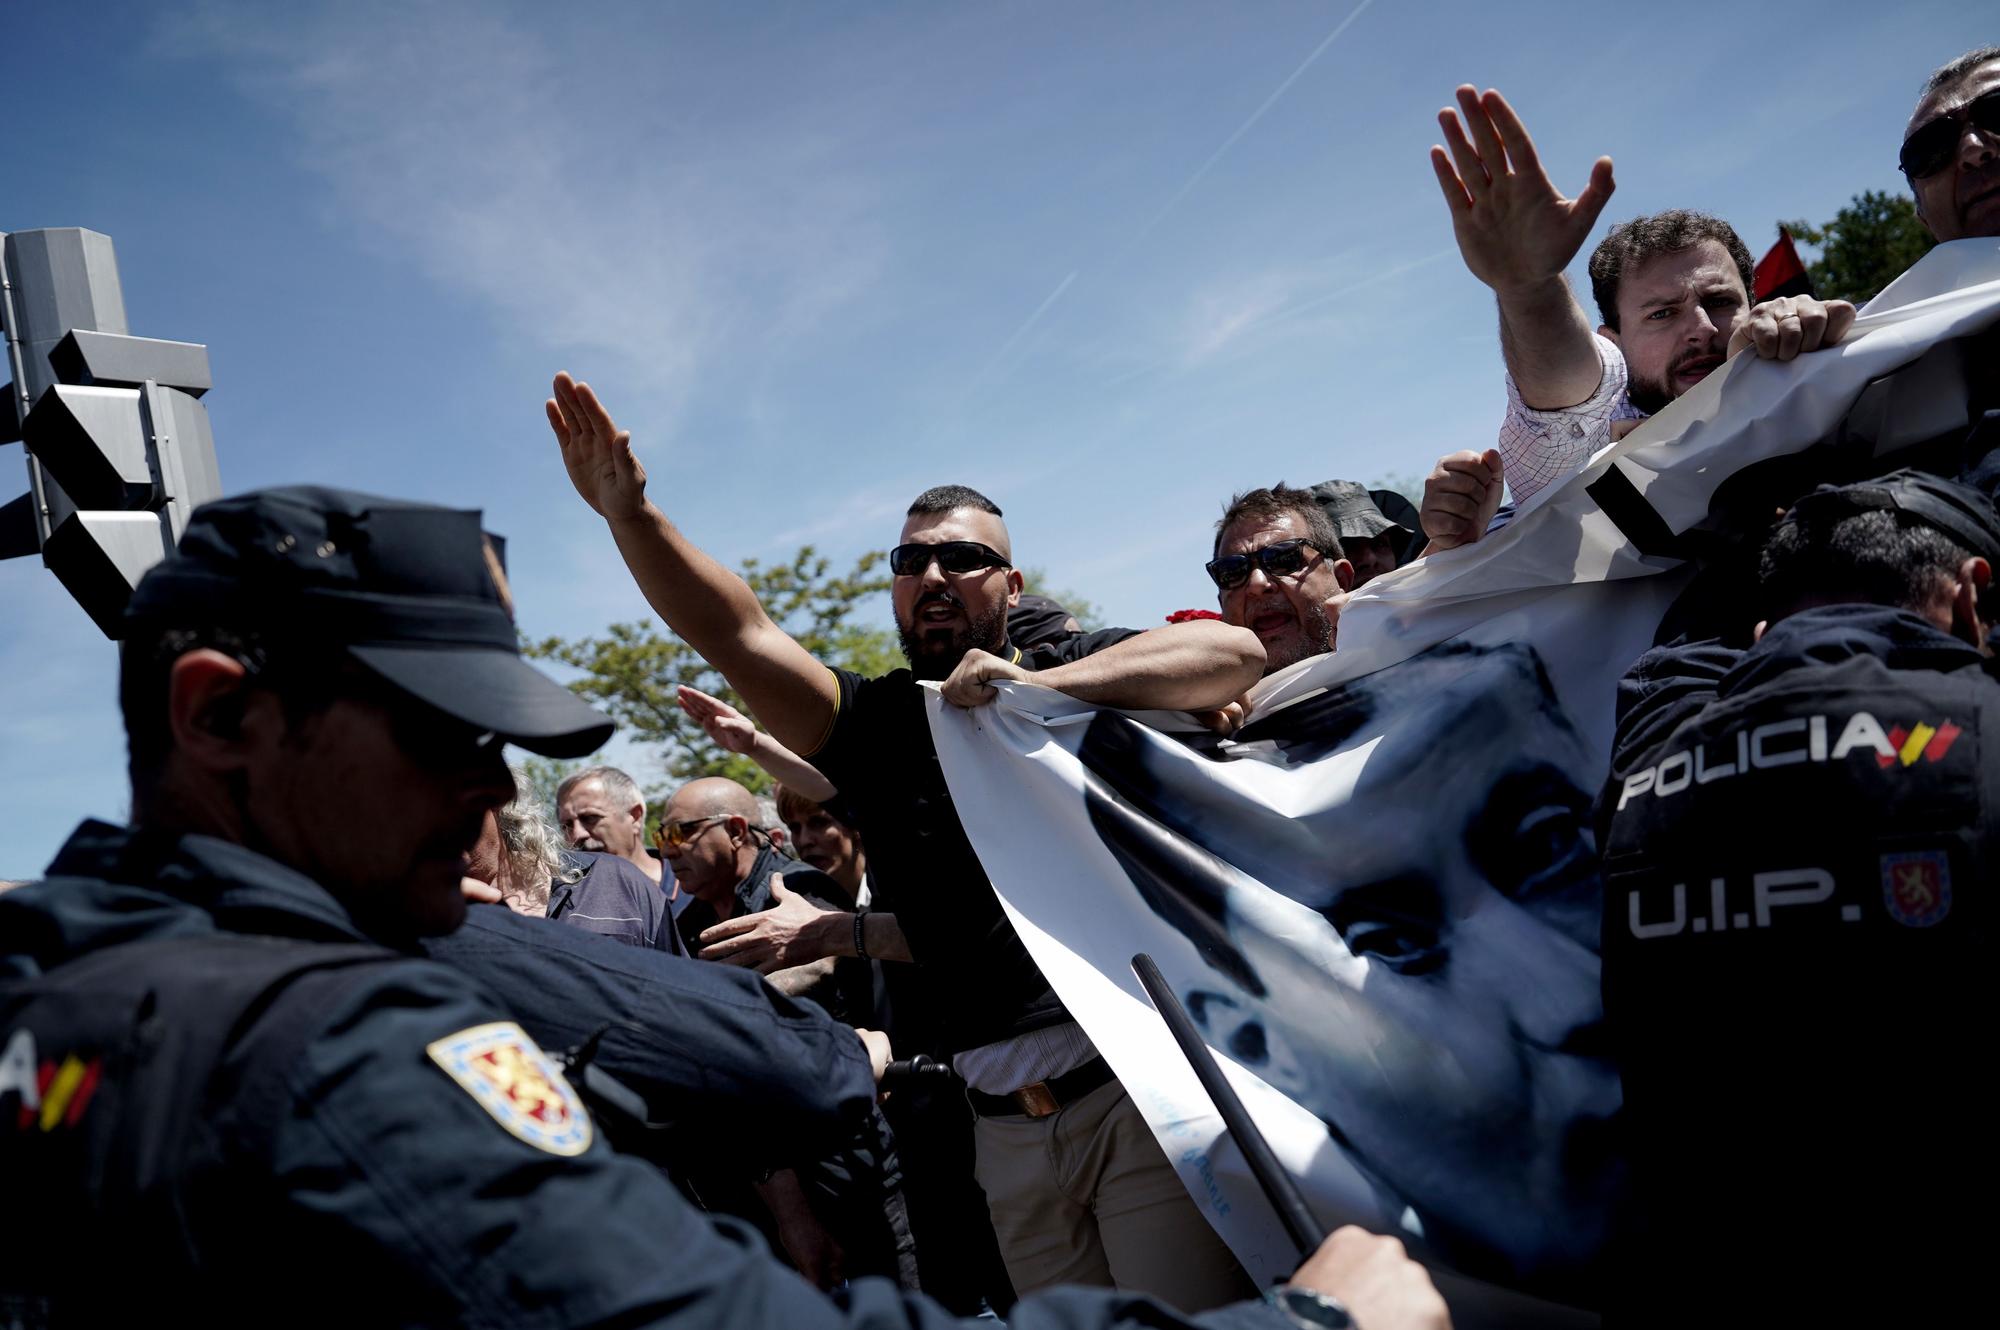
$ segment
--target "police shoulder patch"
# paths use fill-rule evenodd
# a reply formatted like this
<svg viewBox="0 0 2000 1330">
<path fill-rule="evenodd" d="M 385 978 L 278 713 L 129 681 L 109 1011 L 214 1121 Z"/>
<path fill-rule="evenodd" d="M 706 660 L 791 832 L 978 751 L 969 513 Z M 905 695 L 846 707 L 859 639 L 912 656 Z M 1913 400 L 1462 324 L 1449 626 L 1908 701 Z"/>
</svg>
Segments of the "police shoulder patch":
<svg viewBox="0 0 2000 1330">
<path fill-rule="evenodd" d="M 1949 855 L 1940 850 L 1884 854 L 1880 861 L 1883 896 L 1888 913 L 1897 923 L 1914 928 L 1930 927 L 1942 921 L 1950 912 L 1952 905 L 1952 886 Z"/>
<path fill-rule="evenodd" d="M 593 1142 L 593 1126 L 582 1103 L 554 1063 L 515 1022 L 492 1022 L 463 1030 L 427 1045 L 427 1055 L 509 1132 L 529 1144 L 552 1154 L 571 1156 L 583 1153 Z"/>
</svg>

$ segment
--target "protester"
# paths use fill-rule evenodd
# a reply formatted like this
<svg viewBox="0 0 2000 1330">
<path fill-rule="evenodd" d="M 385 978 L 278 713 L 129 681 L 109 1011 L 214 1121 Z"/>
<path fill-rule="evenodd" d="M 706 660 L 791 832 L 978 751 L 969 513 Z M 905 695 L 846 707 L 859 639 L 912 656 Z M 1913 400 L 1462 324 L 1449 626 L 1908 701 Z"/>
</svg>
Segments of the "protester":
<svg viewBox="0 0 2000 1330">
<path fill-rule="evenodd" d="M 898 1165 L 886 1128 L 872 1127 L 829 1169 L 782 1170 L 756 1184 L 755 1190 L 772 1223 L 772 1236 L 802 1273 L 822 1288 L 832 1288 L 850 1275 L 873 1274 L 902 1278 L 911 1287 L 917 1280 L 900 1190 Z M 662 812 L 662 831 L 678 884 L 694 899 L 671 921 L 688 953 L 698 950 L 701 931 L 716 922 L 771 909 L 796 896 L 801 902 L 822 905 L 839 897 L 839 888 L 824 874 L 780 854 L 757 824 L 758 802 L 741 783 L 719 776 L 690 781 L 671 797 Z M 783 993 L 814 1001 L 851 1026 L 874 1025 L 871 981 L 866 965 L 829 959 L 772 971 L 767 978 Z M 696 1175 L 708 1195 L 732 1194 L 726 1168 L 721 1179 L 704 1169 Z M 723 1206 L 753 1221 L 744 1197 Z M 899 1270 L 898 1249 L 910 1260 L 906 1272 Z"/>
<path fill-rule="evenodd" d="M 694 899 L 671 921 L 689 955 L 700 951 L 702 931 L 720 922 L 773 909 L 795 894 L 816 902 L 839 898 L 839 888 L 820 871 L 798 863 L 778 850 L 761 827 L 758 801 L 742 784 L 724 777 L 706 777 L 688 783 L 674 793 L 662 810 L 662 830 L 667 856 L 682 890 Z M 788 994 L 812 997 L 839 1017 L 848 1018 L 849 1008 L 839 995 L 834 962 L 829 958 L 769 973 L 770 980 Z"/>
<path fill-rule="evenodd" d="M 1393 570 L 1412 556 L 1411 541 L 1416 531 L 1389 518 L 1377 504 L 1376 493 L 1353 481 L 1328 480 L 1310 488 L 1332 523 L 1343 553 L 1354 568 L 1353 589 L 1358 589 L 1376 576 Z"/>
<path fill-rule="evenodd" d="M 788 831 L 802 830 L 817 843 L 813 854 L 800 845 L 800 859 L 832 877 L 847 897 L 837 908 L 826 908 L 789 891 L 768 908 L 709 923 L 699 934 L 700 956 L 770 973 L 792 966 L 840 957 L 910 961 L 908 944 L 892 912 L 866 909 L 873 897 L 856 903 L 862 860 L 853 824 L 820 806 L 836 802 L 839 793 L 819 770 L 789 750 L 724 701 L 684 685 L 677 690 L 680 705 L 721 748 L 750 757 L 781 785 L 776 807 Z M 786 812 L 788 798 L 794 810 L 815 809 L 803 822 Z"/>
<path fill-rule="evenodd" d="M 1353 566 L 1344 556 L 1343 545 L 1314 491 L 1288 487 L 1281 482 L 1277 487 L 1256 489 L 1233 496 L 1217 523 L 1212 559 L 1205 567 L 1216 587 L 1224 622 L 1253 631 L 1265 652 L 1264 674 L 1273 673 L 1306 658 L 1335 649 L 1339 614 L 1356 579 Z"/>
<path fill-rule="evenodd" d="M 516 770 L 516 796 L 488 818 L 473 849 L 466 877 L 468 899 L 506 904 L 518 912 L 558 920 L 632 946 L 658 946 L 668 906 L 658 887 L 626 859 L 610 854 L 588 854 L 566 849 L 544 816 L 538 799 Z"/>
<path fill-rule="evenodd" d="M 121 691 L 130 742 L 135 831 L 86 822 L 56 858 L 50 879 L 0 897 L 0 1097 L 49 1129 L 0 1133 L 0 1166 L 16 1194 L 37 1198 L 0 1216 L 0 1295 L 10 1307 L 51 1323 L 129 1324 L 174 1301 L 224 1322 L 257 1320 L 312 1288 L 311 1318 L 363 1324 L 560 1321 L 717 1327 L 940 1323 L 935 1307 L 868 1280 L 833 1305 L 772 1264 L 756 1238 L 726 1219 L 702 1220 L 650 1167 L 606 1147 L 561 1072 L 477 982 L 391 946 L 455 929 L 468 910 L 459 883 L 484 816 L 511 796 L 504 742 L 567 758 L 599 747 L 611 725 L 521 662 L 494 550 L 474 514 L 303 488 L 226 499 L 197 510 L 180 550 L 143 579 L 129 608 Z M 1436 1290 L 1396 1244 L 1342 1229 L 1298 1270 L 1293 1298 L 1342 1297 L 1379 1327 L 1447 1324 Z M 1021 1327 L 1188 1324 L 1131 1296 L 1073 1293 L 1017 1308 Z M 1207 1326 L 1281 1326 L 1282 1314 L 1255 1303 L 1206 1317 Z M 81 1072 L 43 1083 L 30 1070 L 44 1057 L 73 1060 Z M 75 1241 L 85 1231 L 119 1246 L 120 1278 L 103 1278 L 103 1244 Z M 130 1032 L 139 1029 L 173 1056 L 133 1056 Z M 605 957 L 621 950 L 572 933 L 573 944 Z M 519 929 L 549 926 L 486 906 Z"/>
<path fill-rule="evenodd" d="M 1898 163 L 1913 192 L 1918 217 L 1938 242 L 2000 235 L 2000 45 L 1971 49 L 1931 74 L 1909 119 Z"/>
<path fill-rule="evenodd" d="M 646 846 L 646 801 L 635 780 L 623 770 L 607 766 L 592 766 L 569 775 L 558 785 L 555 802 L 558 823 L 572 850 L 615 855 L 633 864 L 670 897 L 675 888 L 660 854 Z"/>
<path fill-rule="evenodd" d="M 1980 1009 L 2000 772 L 1990 741 L 2000 726 L 2000 695 L 1985 650 L 2000 521 L 1984 495 L 1935 477 L 1904 470 L 1864 484 L 1819 488 L 1791 509 L 1764 549 L 1759 583 L 1768 616 L 1745 651 L 1708 642 L 1653 650 L 1623 680 L 1612 777 L 1605 791 L 1605 997 L 1625 1089 L 1634 1209 L 1615 1282 L 1629 1323 L 1680 1325 L 1707 1318 L 1723 1297 L 1743 1323 L 1950 1323 L 1978 1299 L 1985 1230 L 1963 1208 L 1995 1181 L 1981 1114 L 1983 1072 L 1950 1014 Z M 1880 1260 L 1885 1224 L 1924 1226 L 1921 1266 Z"/>
<path fill-rule="evenodd" d="M 1597 450 L 1695 385 L 1746 345 L 1762 357 L 1783 360 L 1840 341 L 1856 314 L 1849 303 L 1788 296 L 1751 308 L 1752 263 L 1736 232 L 1718 219 L 1690 210 L 1672 210 L 1616 226 L 1593 253 L 1588 267 L 1602 322 L 1594 335 L 1563 274 L 1615 190 L 1611 158 L 1598 158 L 1584 192 L 1572 200 L 1560 194 L 1549 179 L 1523 123 L 1500 93 L 1459 87 L 1456 107 L 1438 113 L 1447 147 L 1432 147 L 1431 161 L 1449 208 L 1459 249 L 1471 273 L 1496 291 L 1509 408 L 1498 443 L 1516 502 L 1525 502 L 1546 485 L 1574 472 Z"/>
<path fill-rule="evenodd" d="M 891 557 L 895 619 L 911 668 L 872 681 L 819 664 L 772 622 L 743 582 L 696 548 L 645 497 L 645 472 L 595 395 L 564 374 L 545 408 L 573 484 L 606 521 L 641 589 L 671 629 L 721 672 L 775 739 L 821 768 L 850 807 L 870 849 L 871 872 L 917 958 L 935 977 L 957 1069 L 978 1112 L 978 1170 L 1014 1284 L 1024 1292 L 1058 1282 L 1106 1283 L 1153 1292 L 1184 1308 L 1215 1305 L 1246 1287 L 1240 1269 L 1199 1212 L 1106 1063 L 1060 1003 L 1008 923 L 960 826 L 933 749 L 918 678 L 940 679 L 946 704 L 976 707 L 994 698 L 996 681 L 1041 684 L 1087 701 L 1142 708 L 1207 709 L 1228 706 L 1261 673 L 1262 653 L 1250 635 L 1217 623 L 1188 623 L 1137 634 L 1100 631 L 1024 654 L 1006 644 L 1004 624 L 1022 586 L 998 508 L 973 490 L 947 485 L 918 496 Z M 1058 1133 L 1120 1144 L 1117 1169 L 1102 1145 L 1059 1160 L 1050 1151 Z"/>
</svg>

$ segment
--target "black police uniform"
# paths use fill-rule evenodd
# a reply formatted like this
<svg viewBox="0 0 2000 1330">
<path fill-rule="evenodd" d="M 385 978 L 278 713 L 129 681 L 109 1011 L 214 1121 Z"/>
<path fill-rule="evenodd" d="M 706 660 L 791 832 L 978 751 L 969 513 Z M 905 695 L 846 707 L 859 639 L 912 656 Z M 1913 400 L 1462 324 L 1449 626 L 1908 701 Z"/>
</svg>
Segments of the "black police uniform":
<svg viewBox="0 0 2000 1330">
<path fill-rule="evenodd" d="M 691 961 L 611 941 L 497 905 L 470 907 L 464 924 L 451 934 L 421 941 L 425 954 L 464 973 L 502 999 L 530 1037 L 547 1050 L 564 1051 L 594 1045 L 592 1060 L 644 1099 L 648 1119 L 674 1125 L 677 1138 L 703 1142 L 730 1139 L 737 1164 L 749 1173 L 808 1161 L 840 1148 L 872 1122 L 876 1088 L 866 1053 L 851 1028 L 833 1019 L 818 1004 L 786 996 L 750 970 Z"/>
<path fill-rule="evenodd" d="M 51 878 L 0 896 L 0 1178 L 0 1318 L 30 1326 L 125 1325 L 194 1309 L 207 1324 L 767 1326 L 944 1324 L 939 1310 L 883 1281 L 863 1281 L 830 1301 L 772 1261 L 754 1234 L 729 1219 L 704 1220 L 647 1165 L 607 1148 L 560 1074 L 484 987 L 456 969 L 373 945 L 332 895 L 305 877 L 238 845 L 202 836 L 171 837 L 85 824 L 51 865 Z M 1184 1321 L 1140 1299 L 1080 1289 L 1021 1304 L 1013 1324 L 1026 1327 L 1145 1325 L 1278 1326 L 1286 1322 L 1260 1304 Z"/>
<path fill-rule="evenodd" d="M 1984 1275 L 1966 1263 L 1990 1226 L 1972 1221 L 1961 1201 L 1986 1196 L 1993 1180 L 1991 1133 L 1973 1120 L 1988 988 L 1983 968 L 2000 790 L 2000 691 L 1979 652 L 1908 612 L 1854 603 L 1807 610 L 1778 622 L 1748 651 L 1705 644 L 1649 652 L 1625 681 L 1613 776 L 1605 791 L 1604 983 L 1607 1015 L 1624 1079 L 1633 1200 L 1617 1286 L 1624 1324 L 1929 1324 Z"/>
</svg>

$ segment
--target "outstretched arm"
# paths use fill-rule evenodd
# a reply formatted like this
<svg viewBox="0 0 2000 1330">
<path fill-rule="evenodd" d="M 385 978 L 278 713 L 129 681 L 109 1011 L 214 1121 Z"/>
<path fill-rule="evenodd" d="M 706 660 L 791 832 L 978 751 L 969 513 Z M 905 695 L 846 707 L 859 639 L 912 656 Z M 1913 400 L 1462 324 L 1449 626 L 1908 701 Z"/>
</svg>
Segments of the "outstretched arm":
<svg viewBox="0 0 2000 1330">
<path fill-rule="evenodd" d="M 1431 161 L 1450 210 L 1455 237 L 1469 270 L 1495 291 L 1499 307 L 1503 355 L 1524 404 L 1533 410 L 1554 410 L 1579 405 L 1597 392 L 1602 372 L 1590 322 L 1576 300 L 1563 273 L 1586 239 L 1615 187 L 1611 159 L 1602 156 L 1594 163 L 1587 187 L 1575 200 L 1564 197 L 1553 185 L 1520 118 L 1496 90 L 1481 94 L 1469 84 L 1456 89 L 1458 109 L 1444 108 L 1438 115 L 1447 146 L 1431 148 Z"/>
<path fill-rule="evenodd" d="M 629 432 L 618 429 L 590 387 L 560 372 L 545 407 L 570 479 L 582 498 L 607 521 L 621 555 L 646 598 L 671 630 L 725 676 L 778 741 L 793 750 L 810 749 L 821 740 L 838 701 L 835 677 L 771 620 L 748 585 L 688 540 L 645 495 L 646 472 L 633 453 Z"/>
<path fill-rule="evenodd" d="M 677 688 L 677 700 L 684 711 L 724 750 L 747 756 L 781 785 L 817 803 L 826 803 L 839 795 L 837 789 L 817 768 L 756 727 L 751 720 L 721 700 L 684 684 Z"/>
<path fill-rule="evenodd" d="M 775 907 L 758 913 L 734 916 L 702 932 L 700 958 L 754 969 L 768 976 L 821 959 L 857 956 L 854 912 L 831 908 L 807 896 L 790 892 L 782 886 L 782 875 L 776 875 L 770 884 Z M 862 942 L 870 959 L 908 962 L 914 958 L 894 913 L 868 911 L 861 916 Z"/>
<path fill-rule="evenodd" d="M 1040 671 L 1028 670 L 984 651 L 969 651 L 940 689 L 945 700 L 962 708 L 983 705 L 997 695 L 990 681 L 1008 679 L 1053 688 L 1084 701 L 1128 709 L 1211 711 L 1228 707 L 1262 677 L 1265 660 L 1264 649 L 1252 631 L 1213 620 L 1194 620 L 1153 629 L 1074 661 Z"/>
</svg>

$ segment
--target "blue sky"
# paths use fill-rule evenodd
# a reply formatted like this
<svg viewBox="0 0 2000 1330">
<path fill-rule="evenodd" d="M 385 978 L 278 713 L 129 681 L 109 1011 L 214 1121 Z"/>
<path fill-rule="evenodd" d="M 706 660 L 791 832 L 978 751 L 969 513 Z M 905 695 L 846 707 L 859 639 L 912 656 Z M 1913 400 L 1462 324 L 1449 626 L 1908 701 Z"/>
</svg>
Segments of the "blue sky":
<svg viewBox="0 0 2000 1330">
<path fill-rule="evenodd" d="M 578 635 L 645 611 L 600 525 L 567 488 L 538 404 L 558 367 L 591 379 L 639 443 L 658 503 L 719 557 L 779 556 L 810 540 L 839 560 L 891 543 L 908 497 L 945 480 L 979 486 L 1006 508 L 1017 555 L 1135 626 L 1212 598 L 1200 566 L 1222 500 L 1249 485 L 1421 474 L 1442 451 L 1490 443 L 1502 409 L 1490 297 L 1461 267 L 1425 152 L 1456 83 L 1501 87 L 1521 110 L 1561 188 L 1579 190 L 1595 154 L 1613 155 L 1620 185 L 1602 223 L 1675 205 L 1726 216 L 1761 253 L 1778 217 L 1825 218 L 1861 189 L 1900 189 L 1894 151 L 1923 74 L 1994 34 L 1965 3 L 1678 5 L 1654 14 L 1596 4 L 1253 3 L 605 4 L 481 4 L 11 4 L 3 230 L 82 224 L 115 238 L 133 333 L 208 343 L 216 385 L 208 399 L 226 488 L 313 481 L 480 508 L 506 536 L 524 630 Z M 114 651 L 34 559 L 0 563 L 0 876 L 32 875 L 81 816 L 125 813 Z M 0 501 L 26 487 L 19 448 L 0 447 Z"/>
</svg>

